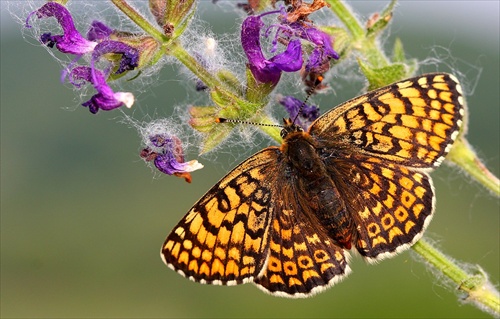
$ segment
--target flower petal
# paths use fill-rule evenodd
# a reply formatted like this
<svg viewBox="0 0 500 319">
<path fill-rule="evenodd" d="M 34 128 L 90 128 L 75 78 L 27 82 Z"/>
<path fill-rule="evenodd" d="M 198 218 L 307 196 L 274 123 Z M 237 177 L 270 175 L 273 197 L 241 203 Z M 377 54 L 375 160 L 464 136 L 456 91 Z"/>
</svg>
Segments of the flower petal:
<svg viewBox="0 0 500 319">
<path fill-rule="evenodd" d="M 134 102 L 134 98 L 131 92 L 114 92 L 106 82 L 104 74 L 98 70 L 83 66 L 78 66 L 71 70 L 70 75 L 69 75 L 71 83 L 78 87 L 82 84 L 80 81 L 91 83 L 98 92 L 85 102 L 82 105 L 89 108 L 90 112 L 94 114 L 100 109 L 105 110 L 112 110 L 123 105 L 130 108 Z"/>
<path fill-rule="evenodd" d="M 55 17 L 63 30 L 64 34 L 62 35 L 53 35 L 50 33 L 44 33 L 40 38 L 41 42 L 50 47 L 56 46 L 58 50 L 64 53 L 68 53 L 78 55 L 84 54 L 92 51 L 97 44 L 97 43 L 86 39 L 77 31 L 70 13 L 65 7 L 55 2 L 48 2 L 35 12 L 39 19 L 51 17 Z M 31 17 L 32 13 L 28 16 Z"/>
<path fill-rule="evenodd" d="M 87 33 L 87 39 L 91 41 L 98 41 L 106 39 L 112 34 L 113 30 L 105 24 L 103 22 L 97 21 L 93 21 L 89 30 Z"/>
<path fill-rule="evenodd" d="M 293 72 L 299 70 L 303 62 L 302 58 L 301 45 L 299 40 L 294 40 L 290 41 L 285 51 L 276 55 L 269 60 L 265 58 L 261 48 L 260 37 L 261 30 L 264 25 L 260 16 L 251 16 L 246 18 L 242 25 L 241 38 L 242 46 L 249 61 L 249 67 L 256 80 L 262 83 L 271 83 L 275 85 L 279 81 L 282 71 L 289 72 Z"/>
<path fill-rule="evenodd" d="M 282 71 L 289 72 L 294 72 L 300 70 L 303 62 L 302 56 L 302 52 L 300 40 L 296 39 L 289 42 L 287 49 L 283 52 L 271 58 L 272 66 Z"/>
<path fill-rule="evenodd" d="M 326 33 L 311 26 L 296 22 L 289 25 L 295 32 L 296 36 L 308 41 L 316 45 L 309 57 L 306 67 L 306 71 L 318 71 L 322 68 L 324 64 L 329 62 L 330 58 L 339 59 L 338 53 L 333 49 L 332 44 L 332 38 Z"/>
<path fill-rule="evenodd" d="M 106 40 L 101 42 L 96 46 L 92 55 L 92 60 L 91 64 L 93 68 L 95 64 L 99 59 L 102 55 L 110 53 L 121 54 L 122 56 L 118 70 L 114 73 L 119 74 L 129 70 L 135 69 L 138 65 L 139 59 L 139 52 L 137 49 L 130 46 L 122 42 L 116 41 Z"/>
</svg>

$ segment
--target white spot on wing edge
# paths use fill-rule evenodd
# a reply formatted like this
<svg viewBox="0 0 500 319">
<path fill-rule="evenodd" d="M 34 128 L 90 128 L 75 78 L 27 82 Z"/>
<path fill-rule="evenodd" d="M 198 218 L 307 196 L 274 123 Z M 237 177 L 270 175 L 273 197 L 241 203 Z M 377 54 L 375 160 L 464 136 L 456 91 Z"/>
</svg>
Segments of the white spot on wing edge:
<svg viewBox="0 0 500 319">
<path fill-rule="evenodd" d="M 221 280 L 217 280 L 209 281 L 205 279 L 202 279 L 198 280 L 192 276 L 187 277 L 185 273 L 181 270 L 180 269 L 176 269 L 174 265 L 166 262 L 165 258 L 163 254 L 161 254 L 161 257 L 163 261 L 167 266 L 167 267 L 171 269 L 183 277 L 195 282 L 202 284 L 211 285 L 221 285 L 234 286 L 240 284 L 244 284 L 246 283 L 253 282 L 254 278 L 253 276 L 244 278 L 242 279 L 241 283 L 240 283 L 236 280 L 230 280 L 226 282 L 225 282 Z"/>
<path fill-rule="evenodd" d="M 277 291 L 273 292 L 268 290 L 264 287 L 258 284 L 254 283 L 259 289 L 270 295 L 279 297 L 295 299 L 304 298 L 308 298 L 313 296 L 321 292 L 326 290 L 342 280 L 349 275 L 352 271 L 348 264 L 346 262 L 346 266 L 343 274 L 335 276 L 328 281 L 325 285 L 315 287 L 307 293 L 299 293 L 291 294 L 281 291 Z"/>
</svg>

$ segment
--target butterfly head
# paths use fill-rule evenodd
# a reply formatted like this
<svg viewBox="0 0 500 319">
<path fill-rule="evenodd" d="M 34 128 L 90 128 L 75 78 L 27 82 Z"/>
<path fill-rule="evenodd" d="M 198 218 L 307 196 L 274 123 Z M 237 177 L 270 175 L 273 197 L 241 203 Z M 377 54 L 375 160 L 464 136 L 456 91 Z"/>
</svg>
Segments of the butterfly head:
<svg viewBox="0 0 500 319">
<path fill-rule="evenodd" d="M 299 125 L 295 124 L 293 120 L 289 118 L 287 119 L 283 118 L 284 126 L 280 133 L 280 134 L 283 139 L 287 137 L 290 133 L 297 132 L 303 132 L 303 130 Z"/>
</svg>

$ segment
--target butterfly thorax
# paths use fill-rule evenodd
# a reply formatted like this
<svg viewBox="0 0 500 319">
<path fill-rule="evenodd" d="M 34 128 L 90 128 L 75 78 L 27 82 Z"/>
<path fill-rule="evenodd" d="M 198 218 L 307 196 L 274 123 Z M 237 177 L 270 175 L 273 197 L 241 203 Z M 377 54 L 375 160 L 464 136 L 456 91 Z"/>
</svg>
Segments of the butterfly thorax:
<svg viewBox="0 0 500 319">
<path fill-rule="evenodd" d="M 295 131 L 287 134 L 280 149 L 283 153 L 289 176 L 297 186 L 296 190 L 303 193 L 298 195 L 302 197 L 304 201 L 308 203 L 306 207 L 300 208 L 305 214 L 309 213 L 312 217 L 317 219 L 319 227 L 323 227 L 332 239 L 336 241 L 338 245 L 344 248 L 350 249 L 355 228 L 354 221 L 349 214 L 342 200 L 338 190 L 331 176 L 328 172 L 316 141 L 308 132 L 300 131 Z"/>
</svg>

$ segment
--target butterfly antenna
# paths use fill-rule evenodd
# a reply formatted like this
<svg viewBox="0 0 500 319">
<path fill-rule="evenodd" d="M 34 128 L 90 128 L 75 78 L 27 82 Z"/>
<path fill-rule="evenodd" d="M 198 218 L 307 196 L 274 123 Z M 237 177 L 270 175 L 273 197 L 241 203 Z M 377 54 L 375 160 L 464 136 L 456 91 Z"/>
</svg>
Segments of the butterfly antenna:
<svg viewBox="0 0 500 319">
<path fill-rule="evenodd" d="M 302 112 L 304 107 L 311 96 L 315 91 L 317 87 L 321 84 L 324 78 L 322 75 L 318 75 L 315 81 L 314 86 L 307 90 L 307 95 L 300 107 L 298 112 L 297 114 L 293 119 L 292 123 L 295 123 L 297 119 Z"/>
<path fill-rule="evenodd" d="M 235 119 L 230 119 L 218 117 L 215 120 L 216 123 L 230 123 L 243 124 L 260 126 L 277 127 L 281 128 L 285 127 L 283 125 L 275 124 L 261 123 L 246 121 Z"/>
</svg>

